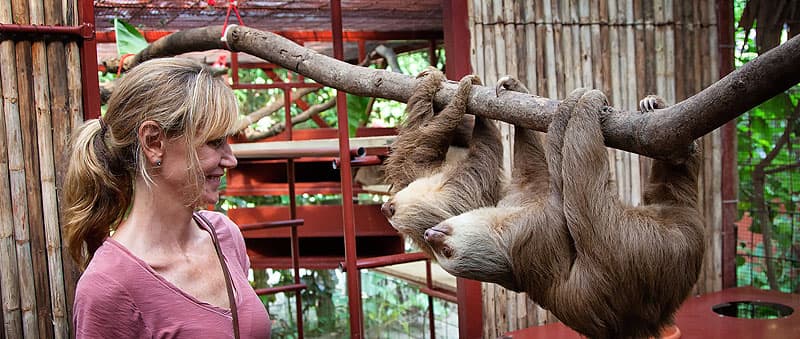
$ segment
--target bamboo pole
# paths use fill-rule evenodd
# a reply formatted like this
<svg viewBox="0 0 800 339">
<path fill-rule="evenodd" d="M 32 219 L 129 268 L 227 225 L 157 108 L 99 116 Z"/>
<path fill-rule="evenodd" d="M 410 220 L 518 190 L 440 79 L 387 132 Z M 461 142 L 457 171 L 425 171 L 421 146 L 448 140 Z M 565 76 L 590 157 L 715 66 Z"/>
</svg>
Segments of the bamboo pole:
<svg viewBox="0 0 800 339">
<path fill-rule="evenodd" d="M 715 221 L 712 225 L 713 229 L 713 240 L 711 249 L 713 257 L 713 271 L 715 275 L 712 291 L 720 291 L 723 287 L 723 251 L 722 246 L 724 218 L 723 215 L 723 201 L 722 174 L 724 165 L 722 156 L 723 148 L 723 141 L 721 128 L 715 136 L 715 144 L 714 148 L 716 152 L 713 157 L 717 163 L 717 169 L 714 175 L 719 185 L 715 203 L 721 207 L 716 209 Z M 702 25 L 707 28 L 707 43 L 709 47 L 709 57 L 710 67 L 708 67 L 710 75 L 706 83 L 709 84 L 718 80 L 718 74 L 720 56 L 718 46 L 719 42 L 716 28 L 718 21 L 715 1 L 706 0 L 705 5 L 707 16 L 706 24 Z"/>
<path fill-rule="evenodd" d="M 66 46 L 67 82 L 67 93 L 69 105 L 67 113 L 69 122 L 67 130 L 70 136 L 75 128 L 83 123 L 83 111 L 80 56 L 77 42 L 68 42 Z M 66 246 L 61 247 L 64 272 L 64 283 L 66 294 L 65 302 L 67 311 L 66 316 L 67 319 L 72 319 L 71 311 L 74 300 L 76 285 L 80 275 L 80 271 L 76 263 L 72 260 L 70 255 Z M 70 335 L 74 337 L 74 331 L 70 328 L 71 332 Z"/>
<path fill-rule="evenodd" d="M 36 127 L 31 84 L 31 43 L 27 41 L 18 41 L 15 46 L 15 57 L 17 81 L 17 89 L 19 130 L 12 132 L 21 134 L 21 147 L 17 149 L 8 149 L 10 153 L 21 152 L 13 156 L 22 162 L 22 169 L 11 182 L 14 205 L 17 209 L 13 211 L 18 270 L 20 286 L 20 303 L 22 314 L 23 338 L 39 338 L 38 309 L 36 299 L 37 295 L 34 272 L 34 260 L 32 252 L 32 242 L 39 239 L 31 239 L 36 233 L 30 233 L 33 228 L 41 227 L 41 206 L 38 193 L 29 188 L 37 187 L 38 179 L 38 161 L 35 131 Z M 14 24 L 29 24 L 29 10 L 27 1 L 11 0 Z"/>
<path fill-rule="evenodd" d="M 577 10 L 581 47 L 580 52 L 580 56 L 582 64 L 581 68 L 582 72 L 582 87 L 596 88 L 593 83 L 594 81 L 594 77 L 595 67 L 593 67 L 592 52 L 592 47 L 593 43 L 592 36 L 592 24 L 590 21 L 590 13 L 591 9 L 589 0 L 580 0 L 580 4 Z"/>
<path fill-rule="evenodd" d="M 61 244 L 59 194 L 58 188 L 66 172 L 66 160 L 63 156 L 68 153 L 69 119 L 67 112 L 66 56 L 63 42 L 56 41 L 47 43 L 45 59 L 47 66 L 47 74 L 41 74 L 37 84 L 44 87 L 42 97 L 50 89 L 50 107 L 37 111 L 39 132 L 40 149 L 51 149 L 40 153 L 41 174 L 47 260 L 49 277 L 53 337 L 57 339 L 69 338 L 69 320 L 67 312 Z M 61 12 L 62 4 L 60 0 L 45 0 L 44 23 L 50 25 L 64 26 L 64 20 Z"/>
<path fill-rule="evenodd" d="M 0 126 L 0 169 L 0 292 L 2 296 L 2 309 L 4 325 L 3 333 L 10 338 L 19 338 L 23 337 L 18 266 L 14 235 L 14 218 L 12 210 L 15 203 L 12 199 L 19 195 L 14 189 L 23 185 L 12 185 L 10 181 L 19 182 L 20 173 L 24 176 L 24 167 L 20 152 L 21 146 L 17 99 L 16 78 L 14 68 L 14 43 L 9 40 L 0 41 L 0 88 L 2 88 L 2 114 L 3 120 Z M 11 9 L 7 1 L 0 1 L 0 23 L 11 23 Z"/>
<path fill-rule="evenodd" d="M 47 48 L 44 41 L 33 41 L 31 46 L 32 66 L 32 78 L 38 164 L 38 177 L 29 177 L 29 183 L 38 181 L 36 186 L 28 186 L 29 197 L 33 194 L 35 198 L 29 200 L 39 201 L 38 210 L 34 209 L 40 221 L 35 224 L 31 222 L 31 234 L 37 307 L 38 311 L 39 335 L 45 338 L 55 337 L 54 325 L 60 329 L 59 338 L 63 338 L 63 331 L 67 329 L 63 313 L 63 298 L 54 304 L 53 295 L 63 296 L 63 277 L 60 256 L 60 238 L 58 218 L 58 208 L 55 185 L 55 164 L 53 160 L 52 120 L 47 53 Z M 30 16 L 30 23 L 36 25 L 45 25 L 44 1 L 40 0 L 29 0 Z M 54 309 L 59 314 L 54 314 Z M 54 286 L 53 281 L 58 282 Z"/>
<path fill-rule="evenodd" d="M 524 80 L 527 86 L 534 94 L 541 93 L 538 88 L 538 69 L 540 61 L 538 57 L 537 44 L 540 39 L 537 36 L 537 31 L 535 19 L 535 4 L 530 0 L 524 1 L 524 26 L 525 38 L 523 42 L 525 49 L 526 58 L 521 61 L 521 68 L 524 67 L 524 76 L 519 77 Z"/>
<path fill-rule="evenodd" d="M 67 118 L 68 124 L 66 129 L 69 138 L 72 134 L 72 131 L 83 123 L 83 107 L 82 96 L 80 52 L 78 42 L 74 41 L 67 41 L 65 48 L 67 71 L 66 75 L 68 104 Z M 65 304 L 67 305 L 66 310 L 66 319 L 72 319 L 71 313 L 77 281 L 80 275 L 80 271 L 76 263 L 72 260 L 67 247 L 61 246 L 64 275 L 64 285 L 66 293 Z M 78 0 L 64 0 L 63 4 L 64 8 L 62 12 L 64 16 L 64 21 L 67 25 L 74 26 L 79 24 L 78 11 Z M 70 325 L 70 336 L 76 335 Z"/>
<path fill-rule="evenodd" d="M 488 1 L 483 1 L 475 0 L 476 7 L 480 11 L 476 14 L 479 19 L 479 25 L 476 25 L 476 30 L 473 35 L 477 36 L 476 43 L 479 47 L 479 54 L 477 58 L 482 64 L 477 65 L 477 69 L 478 73 L 485 81 L 489 81 L 488 77 L 491 69 L 495 68 L 494 57 L 492 52 L 488 50 L 488 46 L 492 40 L 486 36 L 487 27 L 490 21 L 492 4 Z M 483 312 L 484 324 L 483 329 L 484 333 L 483 337 L 494 337 L 498 332 L 496 314 L 497 303 L 495 290 L 500 288 L 494 284 L 488 283 L 482 283 L 483 299 Z"/>
<path fill-rule="evenodd" d="M 605 91 L 603 84 L 604 62 L 607 58 L 602 53 L 603 42 L 601 32 L 601 16 L 600 12 L 603 1 L 591 1 L 590 15 L 588 19 L 590 24 L 591 40 L 591 51 L 590 58 L 593 65 L 593 72 L 592 85 L 591 87 Z"/>
</svg>

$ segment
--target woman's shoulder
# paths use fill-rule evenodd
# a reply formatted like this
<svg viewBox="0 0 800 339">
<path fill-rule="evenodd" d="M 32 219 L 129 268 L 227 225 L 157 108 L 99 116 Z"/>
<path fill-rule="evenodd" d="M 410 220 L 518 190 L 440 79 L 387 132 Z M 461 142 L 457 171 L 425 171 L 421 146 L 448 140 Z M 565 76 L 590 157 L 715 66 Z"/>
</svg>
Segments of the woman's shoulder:
<svg viewBox="0 0 800 339">
<path fill-rule="evenodd" d="M 81 284 L 102 284 L 106 283 L 116 285 L 122 285 L 129 279 L 120 278 L 128 275 L 137 273 L 143 270 L 141 266 L 129 252 L 121 245 L 109 238 L 101 245 L 95 253 L 86 269 L 82 274 L 79 280 L 79 288 Z"/>
<path fill-rule="evenodd" d="M 216 230 L 223 230 L 232 227 L 238 230 L 238 226 L 230 219 L 224 214 L 219 212 L 206 210 L 200 210 L 196 212 L 202 216 L 206 218 Z"/>
</svg>

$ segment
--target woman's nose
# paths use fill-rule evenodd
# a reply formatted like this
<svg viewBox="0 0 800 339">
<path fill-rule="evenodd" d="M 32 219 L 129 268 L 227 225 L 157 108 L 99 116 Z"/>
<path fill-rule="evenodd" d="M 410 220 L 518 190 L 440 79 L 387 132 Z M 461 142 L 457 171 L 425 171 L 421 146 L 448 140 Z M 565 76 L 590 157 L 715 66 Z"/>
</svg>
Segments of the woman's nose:
<svg viewBox="0 0 800 339">
<path fill-rule="evenodd" d="M 224 144 L 221 149 L 222 151 L 222 156 L 220 162 L 221 167 L 226 168 L 235 168 L 238 163 L 237 159 L 233 154 L 230 145 L 226 140 Z"/>
</svg>

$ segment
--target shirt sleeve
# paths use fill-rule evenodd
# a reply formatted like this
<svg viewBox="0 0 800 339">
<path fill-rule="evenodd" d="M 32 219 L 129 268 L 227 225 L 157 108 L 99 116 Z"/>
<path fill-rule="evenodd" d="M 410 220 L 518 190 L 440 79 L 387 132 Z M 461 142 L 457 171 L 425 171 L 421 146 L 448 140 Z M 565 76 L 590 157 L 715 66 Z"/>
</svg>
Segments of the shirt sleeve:
<svg viewBox="0 0 800 339">
<path fill-rule="evenodd" d="M 124 287 L 111 278 L 101 273 L 87 273 L 79 281 L 76 291 L 73 314 L 73 323 L 75 331 L 76 339 L 111 338 L 148 338 L 152 335 L 142 319 L 141 313 Z"/>
</svg>

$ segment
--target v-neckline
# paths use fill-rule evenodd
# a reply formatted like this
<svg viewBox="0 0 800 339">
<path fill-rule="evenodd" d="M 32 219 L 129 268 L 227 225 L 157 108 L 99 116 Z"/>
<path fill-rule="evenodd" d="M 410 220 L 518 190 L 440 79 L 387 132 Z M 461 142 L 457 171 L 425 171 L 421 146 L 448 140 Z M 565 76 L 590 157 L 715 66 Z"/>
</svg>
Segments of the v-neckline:
<svg viewBox="0 0 800 339">
<path fill-rule="evenodd" d="M 180 295 L 197 305 L 218 313 L 229 316 L 232 314 L 230 307 L 226 308 L 201 300 L 190 294 L 180 288 L 154 269 L 149 264 L 132 252 L 124 245 L 111 237 L 107 237 L 106 241 L 118 248 L 163 285 L 170 290 Z M 205 232 L 212 232 L 203 223 L 197 222 L 197 223 Z M 226 265 L 227 263 L 226 257 L 223 253 L 221 259 L 218 255 L 218 260 L 226 260 Z M 236 302 L 238 302 L 239 297 L 239 293 L 235 293 Z M 212 242 L 215 241 L 213 235 L 211 238 Z M 233 279 L 230 283 L 234 284 Z M 237 290 L 234 287 L 234 292 Z"/>
</svg>

